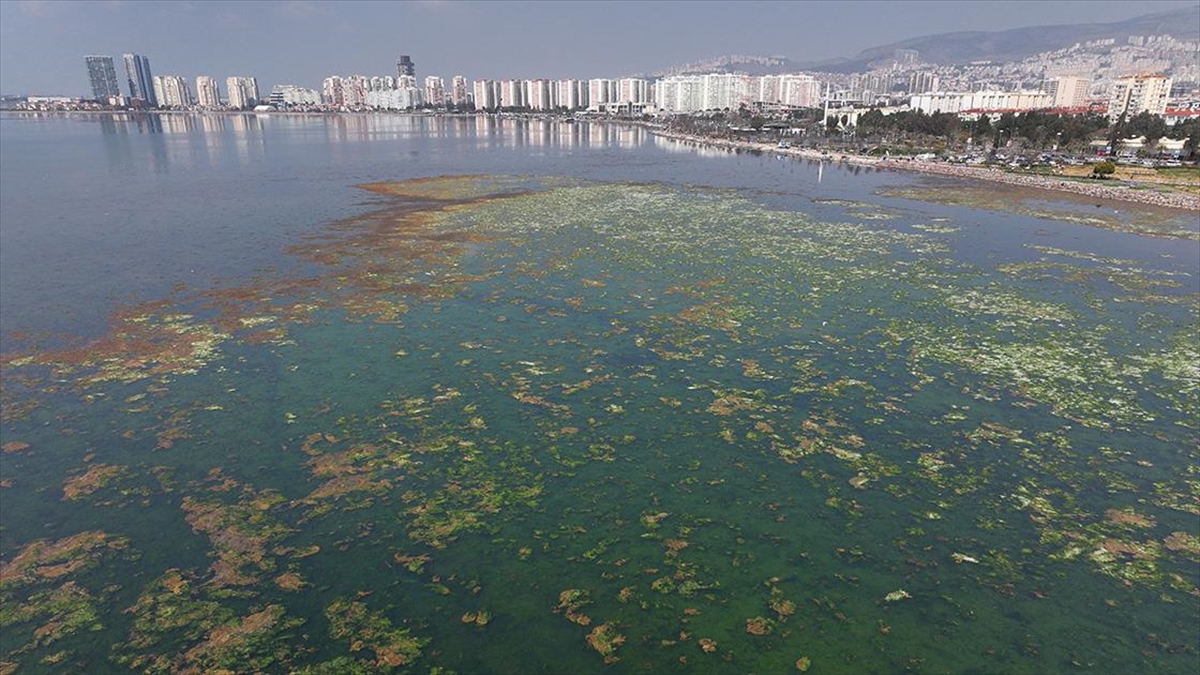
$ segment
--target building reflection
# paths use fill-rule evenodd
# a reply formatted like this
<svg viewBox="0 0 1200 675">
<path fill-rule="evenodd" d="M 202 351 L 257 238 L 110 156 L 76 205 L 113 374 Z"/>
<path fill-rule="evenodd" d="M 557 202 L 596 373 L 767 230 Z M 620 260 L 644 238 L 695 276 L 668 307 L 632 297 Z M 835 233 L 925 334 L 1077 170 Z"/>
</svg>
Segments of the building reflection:
<svg viewBox="0 0 1200 675">
<path fill-rule="evenodd" d="M 504 118 L 484 115 L 455 117 L 393 114 L 334 114 L 330 115 L 230 113 L 97 113 L 86 117 L 99 127 L 111 165 L 125 170 L 136 169 L 140 163 L 160 173 L 192 167 L 255 163 L 267 158 L 268 149 L 267 137 L 320 138 L 332 144 L 334 154 L 364 152 L 363 144 L 394 141 L 415 141 L 428 138 L 461 139 L 481 149 L 536 149 L 542 152 L 569 152 L 592 149 L 631 149 L 650 144 L 653 135 L 641 126 L 604 121 L 565 122 L 560 120 Z M 675 142 L 653 137 L 653 144 L 673 152 L 682 148 Z M 415 153 L 425 149 L 418 143 L 410 143 L 408 150 Z"/>
</svg>

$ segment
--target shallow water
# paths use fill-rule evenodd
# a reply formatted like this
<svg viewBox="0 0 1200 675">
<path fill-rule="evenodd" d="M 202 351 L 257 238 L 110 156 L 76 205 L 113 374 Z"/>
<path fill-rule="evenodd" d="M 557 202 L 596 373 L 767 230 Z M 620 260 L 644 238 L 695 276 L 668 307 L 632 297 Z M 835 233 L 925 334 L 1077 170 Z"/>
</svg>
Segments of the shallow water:
<svg viewBox="0 0 1200 675">
<path fill-rule="evenodd" d="M 946 200 L 912 201 L 904 190 L 955 190 L 942 179 L 689 149 L 626 127 L 386 117 L 168 116 L 161 120 L 4 116 L 0 210 L 0 307 L 4 339 L 0 659 L 17 672 L 254 669 L 277 671 L 664 672 L 1149 672 L 1195 672 L 1200 573 L 1197 334 L 1200 282 L 1196 242 L 1145 237 Z M 1078 209 L 1040 194 L 1034 207 L 1044 216 Z"/>
</svg>

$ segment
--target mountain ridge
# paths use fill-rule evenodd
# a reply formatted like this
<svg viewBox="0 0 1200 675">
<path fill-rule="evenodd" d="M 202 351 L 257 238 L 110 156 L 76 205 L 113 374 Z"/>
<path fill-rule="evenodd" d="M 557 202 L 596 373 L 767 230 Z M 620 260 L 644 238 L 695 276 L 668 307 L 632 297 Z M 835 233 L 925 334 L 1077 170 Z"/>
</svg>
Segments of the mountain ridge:
<svg viewBox="0 0 1200 675">
<path fill-rule="evenodd" d="M 752 75 L 762 75 L 801 71 L 839 72 L 846 73 L 866 71 L 869 63 L 890 57 L 898 49 L 914 49 L 920 52 L 922 61 L 939 65 L 964 64 L 979 61 L 1017 61 L 1042 52 L 1066 48 L 1076 43 L 1109 38 L 1124 38 L 1130 35 L 1168 35 L 1185 40 L 1200 40 L 1200 4 L 1195 7 L 1151 13 L 1111 23 L 1060 24 L 1024 27 L 995 31 L 959 31 L 919 36 L 863 50 L 853 56 L 810 61 L 798 61 L 782 56 L 725 55 L 662 69 L 650 74 L 654 76 L 719 72 L 745 72 Z"/>
</svg>

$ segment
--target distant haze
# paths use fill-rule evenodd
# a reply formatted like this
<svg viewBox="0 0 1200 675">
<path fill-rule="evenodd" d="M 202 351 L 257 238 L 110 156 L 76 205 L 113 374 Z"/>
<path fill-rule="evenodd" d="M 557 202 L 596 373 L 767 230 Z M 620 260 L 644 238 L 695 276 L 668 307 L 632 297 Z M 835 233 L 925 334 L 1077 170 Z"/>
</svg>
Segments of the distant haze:
<svg viewBox="0 0 1200 675">
<path fill-rule="evenodd" d="M 154 74 L 211 75 L 222 81 L 228 75 L 256 76 L 266 92 L 273 84 L 291 83 L 319 89 L 321 78 L 331 74 L 394 75 L 396 57 L 408 53 L 416 63 L 418 76 L 463 74 L 469 78 L 608 77 L 645 73 L 725 54 L 781 55 L 800 62 L 852 56 L 865 49 L 923 35 L 964 30 L 1001 30 L 1023 26 L 1110 22 L 1154 12 L 1200 6 L 1195 0 L 991 2 L 971 1 L 741 3 L 685 2 L 459 2 L 428 0 L 403 3 L 363 2 L 184 2 L 4 0 L 0 2 L 0 93 L 85 95 L 88 85 L 83 57 L 89 54 L 114 55 L 132 51 L 149 56 Z"/>
</svg>

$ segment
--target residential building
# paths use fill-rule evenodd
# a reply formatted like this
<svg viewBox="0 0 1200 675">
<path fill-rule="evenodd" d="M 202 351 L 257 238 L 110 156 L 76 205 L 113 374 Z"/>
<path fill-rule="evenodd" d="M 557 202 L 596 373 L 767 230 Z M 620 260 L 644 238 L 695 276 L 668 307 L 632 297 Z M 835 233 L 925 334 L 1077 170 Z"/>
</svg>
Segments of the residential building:
<svg viewBox="0 0 1200 675">
<path fill-rule="evenodd" d="M 521 80 L 501 80 L 499 105 L 504 108 L 517 108 L 526 106 L 527 104 L 524 100 L 524 86 Z"/>
<path fill-rule="evenodd" d="M 427 103 L 436 107 L 444 107 L 446 102 L 444 79 L 436 76 L 426 76 L 424 85 L 425 93 L 424 99 Z"/>
<path fill-rule="evenodd" d="M 819 107 L 821 102 L 820 91 L 820 84 L 813 76 L 805 74 L 780 75 L 780 98 L 777 102 L 790 107 L 803 108 L 812 108 Z"/>
<path fill-rule="evenodd" d="M 1021 111 L 1048 108 L 1053 105 L 1053 96 L 1044 92 L 1024 91 L 1007 92 L 1003 91 L 979 91 L 977 92 L 933 92 L 912 96 L 909 105 L 911 109 L 929 114 L 938 113 L 958 113 L 970 111 Z"/>
<path fill-rule="evenodd" d="M 220 107 L 221 103 L 217 84 L 213 77 L 201 75 L 196 77 L 196 89 L 197 101 L 200 107 L 210 109 L 214 109 Z"/>
<path fill-rule="evenodd" d="M 469 93 L 467 79 L 461 75 L 454 75 L 451 80 L 450 103 L 455 106 L 464 106 L 468 104 L 469 100 Z"/>
<path fill-rule="evenodd" d="M 229 107 L 235 109 L 247 109 L 252 108 L 259 103 L 259 93 L 256 78 L 252 77 L 245 77 L 231 76 L 226 79 L 228 102 Z"/>
<path fill-rule="evenodd" d="M 397 62 L 397 74 L 401 77 L 406 76 L 416 78 L 415 64 L 409 55 L 401 55 Z"/>
<path fill-rule="evenodd" d="M 579 93 L 580 93 L 579 80 L 566 79 L 555 82 L 556 98 L 556 107 L 565 108 L 569 110 L 576 110 L 586 107 L 586 105 L 581 105 Z"/>
<path fill-rule="evenodd" d="M 304 105 L 316 105 L 320 103 L 320 95 L 315 90 L 304 88 L 294 85 L 276 85 L 272 90 L 269 99 L 270 103 L 278 107 Z"/>
<path fill-rule="evenodd" d="M 84 57 L 88 70 L 93 98 L 100 101 L 105 101 L 111 97 L 121 95 L 115 70 L 113 57 L 93 55 Z"/>
<path fill-rule="evenodd" d="M 495 82 L 491 80 L 475 80 L 473 86 L 474 90 L 473 94 L 474 102 L 474 106 L 476 110 L 493 110 L 499 105 L 497 96 L 495 94 Z"/>
<path fill-rule="evenodd" d="M 1049 80 L 1046 88 L 1048 93 L 1053 96 L 1053 108 L 1072 108 L 1087 105 L 1088 97 L 1091 81 L 1090 77 L 1068 76 L 1061 76 Z"/>
<path fill-rule="evenodd" d="M 618 81 L 618 90 L 617 101 L 627 103 L 645 103 L 649 101 L 651 89 L 647 80 L 635 78 L 625 78 Z"/>
<path fill-rule="evenodd" d="M 148 57 L 126 52 L 123 56 L 131 99 L 139 100 L 152 107 L 157 107 L 159 103 L 153 88 L 153 80 Z"/>
<path fill-rule="evenodd" d="M 526 100 L 526 104 L 530 109 L 542 111 L 553 109 L 551 94 L 550 81 L 543 79 L 535 79 L 526 82 L 527 95 Z"/>
<path fill-rule="evenodd" d="M 615 102 L 617 98 L 616 85 L 616 80 L 598 78 L 589 80 L 588 85 L 588 108 L 594 110 L 599 110 L 606 104 L 610 102 Z"/>
<path fill-rule="evenodd" d="M 175 75 L 153 76 L 153 85 L 156 91 L 161 92 L 159 103 L 160 107 L 175 108 L 185 108 L 192 105 L 193 101 L 190 88 L 185 78 Z"/>
<path fill-rule="evenodd" d="M 1123 115 L 1131 117 L 1145 111 L 1161 116 L 1165 113 L 1172 83 L 1171 78 L 1160 75 L 1137 75 L 1117 79 L 1112 83 L 1109 94 L 1108 115 L 1110 119 L 1116 119 Z"/>
<path fill-rule="evenodd" d="M 938 76 L 930 72 L 915 72 L 910 75 L 908 89 L 908 93 L 913 94 L 918 94 L 938 91 L 940 87 L 940 80 Z"/>
</svg>

